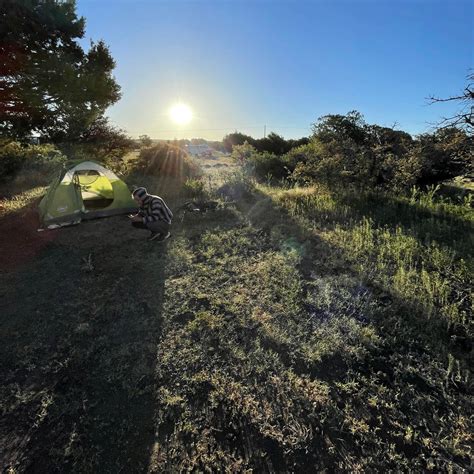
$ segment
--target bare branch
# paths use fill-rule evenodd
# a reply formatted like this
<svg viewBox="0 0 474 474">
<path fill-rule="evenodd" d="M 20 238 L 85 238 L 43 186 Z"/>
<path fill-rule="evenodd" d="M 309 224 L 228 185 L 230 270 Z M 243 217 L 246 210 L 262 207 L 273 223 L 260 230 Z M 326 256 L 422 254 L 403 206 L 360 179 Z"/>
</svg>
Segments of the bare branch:
<svg viewBox="0 0 474 474">
<path fill-rule="evenodd" d="M 470 72 L 467 76 L 468 83 L 464 90 L 463 94 L 461 95 L 445 98 L 441 98 L 432 96 L 428 98 L 430 105 L 441 102 L 450 102 L 455 101 L 460 103 L 461 107 L 457 114 L 450 117 L 443 117 L 439 123 L 437 124 L 438 128 L 443 129 L 453 127 L 459 127 L 469 131 L 474 127 L 474 105 L 471 104 L 474 100 L 474 74 Z"/>
</svg>

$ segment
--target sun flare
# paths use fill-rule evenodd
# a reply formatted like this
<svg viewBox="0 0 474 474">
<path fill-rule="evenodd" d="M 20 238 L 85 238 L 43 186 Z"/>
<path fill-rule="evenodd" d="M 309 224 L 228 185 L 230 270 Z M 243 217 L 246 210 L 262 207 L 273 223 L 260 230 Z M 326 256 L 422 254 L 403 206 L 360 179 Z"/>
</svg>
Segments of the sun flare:
<svg viewBox="0 0 474 474">
<path fill-rule="evenodd" d="M 186 125 L 191 121 L 193 116 L 191 108 L 185 104 L 179 103 L 171 107 L 170 112 L 170 117 L 176 124 L 181 125 Z"/>
</svg>

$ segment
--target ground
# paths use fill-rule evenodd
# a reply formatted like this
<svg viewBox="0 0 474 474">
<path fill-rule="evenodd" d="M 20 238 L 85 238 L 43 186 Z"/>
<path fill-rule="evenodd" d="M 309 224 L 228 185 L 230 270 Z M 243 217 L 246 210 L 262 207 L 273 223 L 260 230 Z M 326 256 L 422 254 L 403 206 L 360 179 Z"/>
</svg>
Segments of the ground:
<svg viewBox="0 0 474 474">
<path fill-rule="evenodd" d="M 0 465 L 7 472 L 198 472 L 433 471 L 468 472 L 470 465 L 472 438 L 469 365 L 472 360 L 471 332 L 466 333 L 471 269 L 455 256 L 463 253 L 469 265 L 472 248 L 468 235 L 472 228 L 463 211 L 450 219 L 402 202 L 378 203 L 367 210 L 353 201 L 337 200 L 318 188 L 288 189 L 258 185 L 241 176 L 228 157 L 202 161 L 206 193 L 195 201 L 213 200 L 218 206 L 205 212 L 180 212 L 178 206 L 190 199 L 176 192 L 174 184 L 150 179 L 144 184 L 167 199 L 175 213 L 172 238 L 162 244 L 146 241 L 146 232 L 132 229 L 124 216 L 97 220 L 50 232 L 37 233 L 35 207 L 41 188 L 5 200 L 0 223 L 1 404 Z M 443 246 L 430 248 L 438 260 L 426 263 L 419 275 L 411 258 L 419 253 L 436 228 Z M 407 217 L 398 227 L 390 228 L 390 215 Z M 415 234 L 407 230 L 421 215 L 425 221 Z M 437 261 L 450 279 L 437 280 Z M 428 312 L 424 290 L 436 301 Z M 380 252 L 376 242 L 390 242 Z M 442 316 L 457 321 L 445 324 Z M 235 173 L 225 178 L 222 171 Z"/>
</svg>

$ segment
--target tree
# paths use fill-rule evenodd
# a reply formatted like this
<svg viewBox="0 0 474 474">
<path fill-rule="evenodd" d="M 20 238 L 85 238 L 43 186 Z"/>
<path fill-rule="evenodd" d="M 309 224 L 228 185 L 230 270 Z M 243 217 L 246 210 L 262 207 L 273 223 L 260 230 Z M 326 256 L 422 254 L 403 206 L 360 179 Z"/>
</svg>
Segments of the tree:
<svg viewBox="0 0 474 474">
<path fill-rule="evenodd" d="M 366 136 L 366 124 L 362 115 L 362 114 L 357 111 L 351 111 L 344 115 L 326 115 L 319 118 L 316 123 L 313 124 L 312 129 L 313 133 L 312 138 L 314 140 L 316 139 L 323 143 L 327 143 L 333 140 L 351 140 L 357 145 L 365 144 Z"/>
<path fill-rule="evenodd" d="M 288 152 L 291 148 L 288 142 L 281 136 L 271 131 L 267 137 L 255 141 L 255 146 L 258 151 L 264 151 L 278 155 L 282 155 Z"/>
<path fill-rule="evenodd" d="M 0 31 L 0 54 L 2 58 L 0 73 L 0 122 L 2 135 L 23 139 L 36 132 L 47 139 L 55 141 L 74 140 L 101 116 L 108 107 L 120 98 L 120 88 L 111 74 L 116 64 L 103 40 L 92 44 L 87 54 L 76 41 L 84 36 L 85 18 L 77 18 L 75 0 L 64 1 L 46 0 L 0 0 L 0 16 L 2 20 Z"/>
<path fill-rule="evenodd" d="M 147 147 L 151 146 L 153 143 L 152 139 L 147 135 L 145 134 L 139 136 L 139 141 L 140 141 L 142 146 Z"/>
<path fill-rule="evenodd" d="M 429 184 L 452 178 L 469 172 L 472 168 L 472 160 L 473 138 L 464 131 L 457 128 L 456 127 L 439 129 L 434 134 L 426 133 L 419 136 L 415 146 L 413 152 L 418 158 L 421 164 L 421 171 L 419 184 Z"/>
<path fill-rule="evenodd" d="M 82 144 L 91 148 L 98 157 L 104 159 L 107 157 L 114 155 L 122 157 L 127 152 L 133 149 L 133 140 L 122 130 L 111 125 L 106 117 L 99 117 L 83 132 L 79 138 L 79 140 Z"/>
<path fill-rule="evenodd" d="M 449 117 L 444 117 L 438 125 L 439 128 L 450 128 L 454 127 L 462 129 L 471 134 L 474 130 L 474 74 L 470 73 L 467 77 L 468 84 L 465 88 L 459 95 L 446 98 L 429 97 L 430 103 L 449 102 L 458 102 L 461 108 L 453 115 Z"/>
<path fill-rule="evenodd" d="M 74 159 L 90 159 L 102 162 L 117 171 L 123 171 L 124 164 L 123 158 L 127 153 L 135 148 L 135 143 L 124 131 L 110 124 L 108 118 L 102 116 L 97 119 L 85 130 L 80 135 L 75 142 L 62 142 L 59 146 L 60 150 L 68 157 Z"/>
<path fill-rule="evenodd" d="M 235 145 L 243 145 L 246 141 L 248 144 L 255 145 L 255 139 L 250 136 L 243 134 L 239 132 L 235 132 L 227 135 L 223 139 L 223 144 L 226 151 L 230 153 Z"/>
</svg>

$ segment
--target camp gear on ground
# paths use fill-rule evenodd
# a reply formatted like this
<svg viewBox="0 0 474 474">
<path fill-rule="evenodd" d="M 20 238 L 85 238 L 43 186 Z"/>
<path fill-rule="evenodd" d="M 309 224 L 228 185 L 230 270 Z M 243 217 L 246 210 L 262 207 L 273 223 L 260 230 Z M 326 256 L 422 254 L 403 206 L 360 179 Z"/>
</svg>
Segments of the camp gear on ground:
<svg viewBox="0 0 474 474">
<path fill-rule="evenodd" d="M 40 222 L 43 228 L 54 228 L 78 223 L 82 220 L 133 212 L 137 211 L 137 205 L 131 196 L 127 185 L 114 173 L 100 164 L 92 161 L 84 161 L 62 171 L 60 175 L 51 184 L 47 193 L 39 204 Z"/>
</svg>

